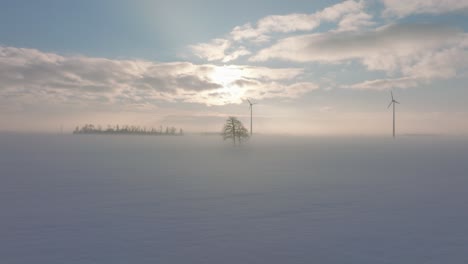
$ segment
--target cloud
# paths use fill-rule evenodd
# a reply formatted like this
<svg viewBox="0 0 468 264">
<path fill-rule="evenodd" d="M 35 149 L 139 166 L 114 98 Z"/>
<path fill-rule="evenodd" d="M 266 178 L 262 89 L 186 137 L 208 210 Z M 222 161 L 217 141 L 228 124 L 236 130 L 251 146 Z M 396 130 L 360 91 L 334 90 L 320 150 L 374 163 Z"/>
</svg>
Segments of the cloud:
<svg viewBox="0 0 468 264">
<path fill-rule="evenodd" d="M 403 77 L 401 78 L 393 78 L 383 79 L 369 80 L 351 85 L 343 85 L 342 88 L 347 88 L 361 90 L 385 90 L 395 88 L 404 88 L 402 89 L 418 86 L 422 81 L 418 79 L 413 77 Z"/>
<path fill-rule="evenodd" d="M 296 98 L 308 92 L 319 89 L 319 87 L 317 84 L 309 82 L 303 82 L 286 85 L 280 84 L 275 82 L 267 83 L 261 83 L 259 82 L 251 86 L 255 89 L 250 89 L 248 93 L 246 93 L 247 97 L 263 99 L 268 98 L 284 98 L 283 94 L 288 94 L 288 98 Z"/>
<path fill-rule="evenodd" d="M 328 22 L 336 22 L 343 18 L 343 17 L 348 20 L 357 20 L 361 17 L 366 16 L 366 19 L 370 19 L 371 16 L 363 12 L 365 6 L 363 1 L 357 1 L 347 0 L 311 14 L 304 14 L 296 13 L 285 15 L 274 15 L 265 17 L 259 20 L 255 28 L 248 24 L 242 26 L 236 27 L 231 31 L 231 35 L 234 40 L 239 41 L 245 39 L 253 39 L 260 38 L 265 39 L 266 35 L 277 32 L 282 33 L 287 33 L 299 31 L 310 31 L 318 27 L 323 21 Z M 343 22 L 345 24 L 351 22 Z"/>
<path fill-rule="evenodd" d="M 258 21 L 257 26 L 257 30 L 262 33 L 277 32 L 284 32 L 282 33 L 297 31 L 304 31 L 311 30 L 317 27 L 318 23 L 312 15 L 304 14 L 290 14 L 288 15 L 273 15 L 265 17 Z"/>
<path fill-rule="evenodd" d="M 251 54 L 246 48 L 242 46 L 236 47 L 232 47 L 232 41 L 225 39 L 215 39 L 207 43 L 201 43 L 194 45 L 190 45 L 189 48 L 193 54 L 200 58 L 205 59 L 208 61 L 217 61 L 228 62 L 236 59 L 243 56 Z"/>
<path fill-rule="evenodd" d="M 295 36 L 283 39 L 271 46 L 261 50 L 249 60 L 253 61 L 265 61 L 275 59 L 298 62 L 313 62 L 331 64 L 343 64 L 352 61 L 358 61 L 370 71 L 381 71 L 387 74 L 387 78 L 366 81 L 350 85 L 341 85 L 341 87 L 356 89 L 373 89 L 404 88 L 415 87 L 421 84 L 437 79 L 447 79 L 452 78 L 467 71 L 468 61 L 468 34 L 456 28 L 437 25 L 423 24 L 391 24 L 374 30 L 347 32 L 337 30 L 328 32 Z"/>
<path fill-rule="evenodd" d="M 301 92 L 306 92 L 307 88 L 294 88 L 295 79 L 304 73 L 301 68 L 274 68 L 247 66 L 219 66 L 208 64 L 195 64 L 188 62 L 180 62 L 160 63 L 142 60 L 117 60 L 79 56 L 66 56 L 38 51 L 40 50 L 0 46 L 0 104 L 9 104 L 8 109 L 18 109 L 18 105 L 57 104 L 64 104 L 82 107 L 118 107 L 138 106 L 147 109 L 161 101 L 176 102 L 194 102 L 209 105 L 220 105 L 232 103 L 239 103 L 241 98 L 246 94 L 257 99 L 277 97 L 294 97 Z"/>
<path fill-rule="evenodd" d="M 408 16 L 414 14 L 421 14 L 425 13 L 432 14 L 439 14 L 458 11 L 468 11 L 468 1 L 464 0 L 413 0 L 409 1 L 405 0 L 382 0 L 383 4 L 385 5 L 384 16 L 390 16 L 403 17 Z"/>
<path fill-rule="evenodd" d="M 374 30 L 361 32 L 331 32 L 302 35 L 290 37 L 280 40 L 272 46 L 262 50 L 251 59 L 253 61 L 265 61 L 271 59 L 279 59 L 291 61 L 304 62 L 318 61 L 319 62 L 331 62 L 336 63 L 344 60 L 357 59 L 366 59 L 374 57 L 391 56 L 395 55 L 399 57 L 409 55 L 422 50 L 437 48 L 461 40 L 462 35 L 460 30 L 445 27 L 421 24 L 395 24 L 383 27 Z M 369 67 L 380 67 L 377 65 L 370 65 L 369 61 Z"/>
<path fill-rule="evenodd" d="M 189 47 L 195 55 L 201 58 L 203 58 L 209 61 L 220 60 L 224 59 L 225 55 L 225 51 L 229 48 L 231 44 L 229 40 L 223 39 L 214 39 L 210 41 L 212 42 L 206 43 L 201 43 L 194 45 L 189 46 Z"/>
<path fill-rule="evenodd" d="M 224 66 L 223 69 L 230 69 L 234 71 L 239 71 L 238 75 L 248 79 L 267 80 L 279 81 L 282 80 L 290 80 L 294 79 L 304 73 L 304 70 L 301 68 L 275 68 L 252 66 L 239 66 L 233 65 L 231 66 Z"/>
<path fill-rule="evenodd" d="M 338 24 L 338 28 L 337 31 L 357 31 L 372 26 L 376 23 L 372 21 L 373 17 L 370 15 L 364 12 L 357 12 L 359 13 L 354 13 L 344 16 Z"/>
<path fill-rule="evenodd" d="M 296 83 L 295 80 L 303 74 L 305 70 L 298 68 L 274 68 L 247 66 L 232 65 L 226 66 L 216 67 L 212 73 L 211 78 L 223 84 L 221 89 L 203 91 L 188 99 L 189 102 L 202 103 L 209 105 L 221 105 L 233 103 L 241 104 L 246 97 L 259 100 L 273 98 L 295 98 L 305 93 L 318 89 L 318 85 L 310 82 L 304 82 Z"/>
<path fill-rule="evenodd" d="M 274 59 L 301 62 L 314 62 L 335 64 L 355 60 L 359 61 L 369 70 L 376 70 L 383 71 L 389 74 L 426 75 L 425 78 L 431 78 L 441 74 L 453 76 L 454 67 L 459 66 L 466 62 L 466 34 L 457 29 L 424 24 L 394 24 L 370 31 L 360 32 L 330 32 L 296 36 L 283 39 L 271 46 L 260 51 L 249 60 L 254 61 L 264 61 Z"/>
<path fill-rule="evenodd" d="M 246 47 L 240 46 L 235 50 L 230 53 L 226 54 L 224 58 L 223 57 L 222 62 L 227 62 L 235 60 L 240 57 L 244 56 L 249 55 L 252 53 L 245 48 Z"/>
<path fill-rule="evenodd" d="M 468 54 L 467 50 L 468 46 L 468 34 L 463 34 L 462 41 L 458 42 L 451 47 L 430 51 L 423 54 L 416 60 L 412 63 L 401 65 L 401 70 L 402 77 L 396 78 L 389 78 L 370 80 L 355 84 L 342 86 L 345 88 L 381 90 L 395 88 L 408 88 L 420 86 L 422 84 L 430 83 L 430 81 L 440 79 L 438 80 L 450 79 L 460 75 L 465 75 L 468 71 Z"/>
<path fill-rule="evenodd" d="M 271 81 L 263 81 L 244 79 L 240 79 L 230 83 L 226 88 L 220 89 L 213 91 L 204 91 L 196 96 L 189 99 L 188 101 L 197 103 L 204 102 L 209 105 L 223 105 L 231 103 L 241 104 L 246 98 L 252 98 L 258 100 L 277 98 L 296 98 L 306 93 L 319 89 L 317 84 L 310 82 L 304 82 L 289 84 L 281 82 Z"/>
<path fill-rule="evenodd" d="M 363 1 L 356 1 L 348 0 L 342 2 L 326 8 L 321 11 L 316 12 L 315 15 L 319 17 L 321 19 L 327 21 L 337 21 L 343 16 L 347 14 L 354 13 L 360 13 L 365 7 L 365 2 Z"/>
<path fill-rule="evenodd" d="M 354 84 L 336 86 L 358 89 L 379 89 L 392 87 L 405 88 L 417 86 L 435 79 L 449 79 L 466 71 L 467 57 L 467 34 L 457 28 L 432 24 L 390 24 L 372 29 L 376 24 L 372 15 L 366 12 L 366 2 L 347 0 L 313 13 L 296 13 L 284 15 L 273 15 L 262 18 L 253 24 L 249 23 L 236 27 L 220 41 L 215 39 L 205 46 L 201 45 L 212 53 L 221 50 L 217 56 L 203 56 L 210 61 L 231 61 L 251 53 L 241 43 L 256 43 L 260 48 L 247 61 L 254 62 L 264 62 L 272 60 L 280 60 L 299 63 L 314 62 L 324 64 L 347 64 L 357 62 L 363 65 L 367 70 L 384 72 L 387 76 L 381 79 L 369 80 Z M 462 10 L 468 10 L 466 1 L 443 0 L 439 1 L 410 1 L 382 0 L 385 7 L 384 15 L 401 17 L 418 13 L 430 13 L 437 14 Z M 326 32 L 304 34 L 304 32 L 314 30 L 325 22 L 336 23 L 336 27 Z M 225 51 L 239 49 L 230 55 Z M 274 38 L 279 39 L 273 44 L 269 44 Z M 297 34 L 292 36 L 288 33 Z"/>
<path fill-rule="evenodd" d="M 249 23 L 248 23 L 241 26 L 237 26 L 230 32 L 230 36 L 234 41 L 239 42 L 245 39 L 248 39 L 255 43 L 263 43 L 268 41 L 271 39 L 266 35 L 265 35 L 255 28 Z"/>
<path fill-rule="evenodd" d="M 323 22 L 339 22 L 337 31 L 353 31 L 373 25 L 372 16 L 364 12 L 365 6 L 364 1 L 357 1 L 347 0 L 311 14 L 301 13 L 296 13 L 284 15 L 272 15 L 264 17 L 257 21 L 255 25 L 249 23 L 239 26 L 234 27 L 231 32 L 222 38 L 217 38 L 205 43 L 201 43 L 189 46 L 189 48 L 195 56 L 211 61 L 220 61 L 227 62 L 232 61 L 242 56 L 251 54 L 245 47 L 239 44 L 246 41 L 256 44 L 263 44 L 271 40 L 272 33 L 287 33 L 303 31 L 310 31 L 316 29 Z"/>
</svg>

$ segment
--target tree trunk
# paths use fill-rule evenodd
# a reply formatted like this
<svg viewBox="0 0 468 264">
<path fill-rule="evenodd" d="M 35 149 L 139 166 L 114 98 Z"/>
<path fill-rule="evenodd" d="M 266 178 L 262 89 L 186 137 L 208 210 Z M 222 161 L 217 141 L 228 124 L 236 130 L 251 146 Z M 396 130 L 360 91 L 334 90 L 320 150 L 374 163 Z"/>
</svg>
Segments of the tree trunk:
<svg viewBox="0 0 468 264">
<path fill-rule="evenodd" d="M 235 147 L 236 144 L 236 133 L 235 128 L 235 124 L 232 120 L 232 125 L 233 139 L 233 143 Z"/>
</svg>

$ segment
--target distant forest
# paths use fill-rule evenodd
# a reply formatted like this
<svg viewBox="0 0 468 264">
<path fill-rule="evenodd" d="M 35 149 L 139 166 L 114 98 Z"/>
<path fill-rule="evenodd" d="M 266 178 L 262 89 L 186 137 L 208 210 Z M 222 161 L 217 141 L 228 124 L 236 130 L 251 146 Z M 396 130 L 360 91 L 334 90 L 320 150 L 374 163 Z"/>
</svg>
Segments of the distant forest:
<svg viewBox="0 0 468 264">
<path fill-rule="evenodd" d="M 164 130 L 162 126 L 158 129 L 153 128 L 147 129 L 146 127 L 134 126 L 127 126 L 129 125 L 120 126 L 118 125 L 114 127 L 109 125 L 105 130 L 100 126 L 95 126 L 91 124 L 85 124 L 81 129 L 78 125 L 73 132 L 73 134 L 120 134 L 129 135 L 127 134 L 134 135 L 161 135 L 180 136 L 184 134 L 183 129 L 178 129 L 174 127 L 166 127 Z"/>
</svg>

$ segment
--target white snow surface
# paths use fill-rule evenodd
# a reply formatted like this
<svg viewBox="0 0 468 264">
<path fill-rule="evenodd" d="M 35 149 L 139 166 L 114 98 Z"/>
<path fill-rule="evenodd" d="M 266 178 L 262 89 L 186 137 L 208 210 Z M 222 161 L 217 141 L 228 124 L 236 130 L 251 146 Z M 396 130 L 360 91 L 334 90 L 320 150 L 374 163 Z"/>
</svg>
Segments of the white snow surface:
<svg viewBox="0 0 468 264">
<path fill-rule="evenodd" d="M 412 264 L 468 263 L 468 139 L 433 137 L 367 138 L 257 136 L 243 146 L 235 148 L 214 136 L 157 137 L 153 136 L 37 135 L 0 134 L 0 263 L 11 264 L 137 264 L 141 263 L 248 264 L 344 263 L 371 264 L 385 263 Z"/>
</svg>

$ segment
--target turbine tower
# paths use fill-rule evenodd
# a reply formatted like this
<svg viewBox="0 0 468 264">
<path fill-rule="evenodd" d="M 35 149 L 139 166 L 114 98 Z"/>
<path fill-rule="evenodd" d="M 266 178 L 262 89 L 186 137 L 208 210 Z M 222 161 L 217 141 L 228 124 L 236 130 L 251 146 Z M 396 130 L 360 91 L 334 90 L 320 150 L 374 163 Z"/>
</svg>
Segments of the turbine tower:
<svg viewBox="0 0 468 264">
<path fill-rule="evenodd" d="M 393 138 L 395 138 L 395 103 L 400 104 L 399 102 L 394 99 L 392 91 L 391 92 L 391 101 L 387 108 L 388 109 L 393 103 Z"/>
<path fill-rule="evenodd" d="M 257 104 L 256 103 L 252 103 L 248 98 L 247 100 L 249 104 L 250 112 L 250 133 L 252 137 L 253 132 L 252 127 L 252 119 L 253 105 Z"/>
</svg>

